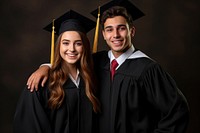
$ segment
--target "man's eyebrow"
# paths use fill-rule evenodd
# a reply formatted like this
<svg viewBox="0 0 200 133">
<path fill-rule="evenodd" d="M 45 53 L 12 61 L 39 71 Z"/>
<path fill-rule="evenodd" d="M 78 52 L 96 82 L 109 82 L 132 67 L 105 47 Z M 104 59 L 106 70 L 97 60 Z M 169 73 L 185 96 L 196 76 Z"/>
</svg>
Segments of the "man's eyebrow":
<svg viewBox="0 0 200 133">
<path fill-rule="evenodd" d="M 114 26 L 108 26 L 104 27 L 104 29 L 108 28 L 112 28 Z"/>
<path fill-rule="evenodd" d="M 117 26 L 117 27 L 126 26 L 125 24 L 120 24 L 118 25 Z M 107 26 L 103 29 L 109 28 L 112 28 L 114 26 Z"/>
</svg>

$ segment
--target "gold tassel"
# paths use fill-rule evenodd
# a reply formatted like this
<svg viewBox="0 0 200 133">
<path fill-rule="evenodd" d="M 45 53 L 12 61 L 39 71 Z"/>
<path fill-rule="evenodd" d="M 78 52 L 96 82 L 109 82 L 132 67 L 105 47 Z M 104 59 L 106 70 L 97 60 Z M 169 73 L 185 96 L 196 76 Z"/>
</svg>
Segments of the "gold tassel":
<svg viewBox="0 0 200 133">
<path fill-rule="evenodd" d="M 54 24 L 54 20 L 56 19 L 53 19 L 52 29 L 52 33 L 51 44 L 51 55 L 50 62 L 52 66 L 54 59 L 54 35 L 55 33 L 54 28 L 55 30 Z"/>
<path fill-rule="evenodd" d="M 96 25 L 95 33 L 93 47 L 93 53 L 96 53 L 97 52 L 98 38 L 99 28 L 100 14 L 100 7 L 99 5 L 98 11 L 98 15 Z"/>
</svg>

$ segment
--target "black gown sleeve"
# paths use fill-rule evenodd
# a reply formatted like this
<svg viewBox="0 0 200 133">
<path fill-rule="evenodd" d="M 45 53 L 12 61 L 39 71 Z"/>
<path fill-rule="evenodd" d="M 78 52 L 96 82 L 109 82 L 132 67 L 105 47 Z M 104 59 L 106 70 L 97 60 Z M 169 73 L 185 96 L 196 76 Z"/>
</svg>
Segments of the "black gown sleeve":
<svg viewBox="0 0 200 133">
<path fill-rule="evenodd" d="M 14 116 L 13 125 L 13 133 L 51 133 L 51 130 L 50 123 L 47 116 L 47 111 L 45 108 L 46 105 L 45 105 L 47 97 L 46 90 L 43 88 L 38 91 L 30 92 L 25 86 L 25 89 L 23 90 L 19 100 L 17 104 L 16 111 Z"/>
<path fill-rule="evenodd" d="M 166 72 L 157 64 L 158 65 L 154 65 L 144 73 L 141 80 L 142 80 L 142 87 L 145 91 L 146 93 L 147 99 L 159 113 L 156 115 L 160 115 L 160 117 L 157 125 L 155 128 L 154 133 L 164 133 L 168 132 L 173 133 L 182 133 L 186 132 L 187 124 L 188 126 L 189 116 L 189 109 L 188 104 L 185 97 L 184 96 L 178 88 L 175 82 L 170 75 Z"/>
</svg>

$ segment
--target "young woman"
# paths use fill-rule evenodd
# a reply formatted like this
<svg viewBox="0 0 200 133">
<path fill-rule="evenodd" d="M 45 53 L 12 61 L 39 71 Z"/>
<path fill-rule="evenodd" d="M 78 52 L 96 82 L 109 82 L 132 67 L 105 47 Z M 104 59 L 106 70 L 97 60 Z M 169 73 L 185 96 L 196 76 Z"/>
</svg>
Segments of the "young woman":
<svg viewBox="0 0 200 133">
<path fill-rule="evenodd" d="M 56 44 L 55 54 L 55 58 L 50 71 L 49 75 L 49 79 L 47 83 L 37 91 L 30 93 L 27 88 L 24 89 L 18 103 L 16 111 L 14 118 L 14 133 L 91 133 L 94 122 L 94 117 L 93 112 L 97 113 L 99 110 L 99 103 L 95 95 L 95 78 L 93 74 L 93 70 L 91 57 L 90 44 L 88 39 L 86 35 L 86 32 L 91 29 L 86 26 L 78 20 L 84 17 L 72 10 L 61 17 L 55 21 L 55 27 L 60 27 L 58 31 L 55 32 L 59 34 Z M 70 18 L 76 16 L 76 18 Z M 92 21 L 87 19 L 85 20 Z"/>
</svg>

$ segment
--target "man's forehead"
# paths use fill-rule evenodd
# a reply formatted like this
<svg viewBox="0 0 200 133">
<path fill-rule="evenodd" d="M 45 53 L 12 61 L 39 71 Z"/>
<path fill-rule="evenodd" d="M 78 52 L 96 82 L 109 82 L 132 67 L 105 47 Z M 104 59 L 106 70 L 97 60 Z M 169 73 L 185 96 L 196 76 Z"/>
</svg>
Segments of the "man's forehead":
<svg viewBox="0 0 200 133">
<path fill-rule="evenodd" d="M 121 16 L 116 16 L 112 18 L 107 18 L 104 24 L 104 27 L 110 26 L 113 27 L 120 26 L 124 26 L 128 25 L 128 24 L 125 18 Z"/>
</svg>

